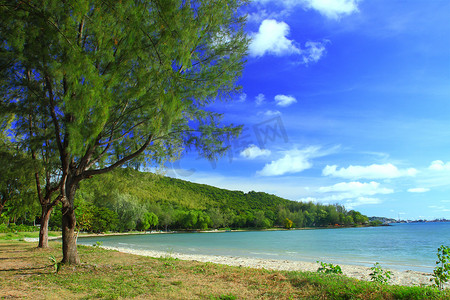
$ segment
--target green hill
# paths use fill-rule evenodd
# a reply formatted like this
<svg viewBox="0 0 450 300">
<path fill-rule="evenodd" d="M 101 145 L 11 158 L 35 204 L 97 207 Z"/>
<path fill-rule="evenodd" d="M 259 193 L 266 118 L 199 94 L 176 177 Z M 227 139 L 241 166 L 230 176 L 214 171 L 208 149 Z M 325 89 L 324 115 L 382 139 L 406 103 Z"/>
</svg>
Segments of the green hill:
<svg viewBox="0 0 450 300">
<path fill-rule="evenodd" d="M 327 205 L 290 201 L 277 196 L 261 192 L 252 192 L 233 191 L 145 172 L 137 171 L 131 168 L 125 168 L 83 181 L 76 195 L 77 219 L 81 229 L 92 231 L 119 231 L 157 229 L 186 229 L 229 228 L 310 227 L 344 225 L 349 226 L 367 222 L 367 217 L 355 211 L 348 211 L 341 205 Z M 59 213 L 55 213 L 50 223 L 58 227 Z"/>
</svg>

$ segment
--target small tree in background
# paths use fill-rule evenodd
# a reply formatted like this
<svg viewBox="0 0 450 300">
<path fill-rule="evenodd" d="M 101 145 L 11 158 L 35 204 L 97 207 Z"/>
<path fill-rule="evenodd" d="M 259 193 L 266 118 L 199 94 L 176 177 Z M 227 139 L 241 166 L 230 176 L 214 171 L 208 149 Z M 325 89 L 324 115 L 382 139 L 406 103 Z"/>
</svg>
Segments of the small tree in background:
<svg viewBox="0 0 450 300">
<path fill-rule="evenodd" d="M 291 219 L 285 218 L 284 221 L 284 227 L 287 229 L 291 229 L 293 225 L 293 221 L 289 220 Z"/>
</svg>

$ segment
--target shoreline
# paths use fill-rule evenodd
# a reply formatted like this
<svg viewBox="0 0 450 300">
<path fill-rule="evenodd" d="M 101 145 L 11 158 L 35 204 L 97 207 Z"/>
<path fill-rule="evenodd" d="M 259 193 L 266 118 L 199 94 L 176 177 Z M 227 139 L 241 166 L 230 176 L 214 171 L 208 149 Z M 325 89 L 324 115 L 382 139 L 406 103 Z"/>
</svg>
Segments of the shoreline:
<svg viewBox="0 0 450 300">
<path fill-rule="evenodd" d="M 113 250 L 129 254 L 153 257 L 156 258 L 173 258 L 183 260 L 213 263 L 239 267 L 284 271 L 291 271 L 316 272 L 320 264 L 311 262 L 253 258 L 244 257 L 224 256 L 201 255 L 193 254 L 171 253 L 162 251 L 148 250 L 137 250 L 128 248 L 104 246 L 99 246 L 104 249 Z M 431 286 L 432 273 L 421 272 L 408 270 L 402 271 L 390 269 L 385 269 L 391 271 L 391 278 L 387 283 L 392 285 L 415 286 Z M 370 267 L 359 266 L 355 265 L 340 265 L 344 276 L 351 277 L 359 280 L 370 281 L 371 279 L 369 275 L 372 271 Z M 446 288 L 450 287 L 450 283 L 446 283 Z"/>
<path fill-rule="evenodd" d="M 118 251 L 124 253 L 143 256 L 148 256 L 156 258 L 165 258 L 170 257 L 190 261 L 207 262 L 232 266 L 254 268 L 284 271 L 299 271 L 316 272 L 320 265 L 318 263 L 307 261 L 301 261 L 269 259 L 245 257 L 220 255 L 184 254 L 186 253 L 167 252 L 156 250 L 140 250 L 121 247 L 105 246 L 100 246 L 101 248 Z M 430 286 L 434 283 L 430 281 L 433 277 L 431 272 L 407 270 L 400 270 L 388 268 L 382 268 L 386 271 L 391 271 L 391 278 L 387 281 L 391 285 L 416 286 Z M 359 280 L 370 281 L 371 268 L 366 266 L 347 264 L 339 264 L 343 272 L 344 276 L 351 277 Z M 77 238 L 125 235 L 167 234 L 186 233 L 174 231 L 169 232 L 159 231 L 151 232 L 110 233 L 102 234 L 80 234 Z M 23 238 L 27 242 L 37 242 L 39 238 Z M 221 232 L 227 232 L 224 230 L 217 230 L 213 231 L 195 231 L 204 233 Z M 54 240 L 61 239 L 60 235 L 59 237 L 49 237 L 49 240 Z M 446 289 L 450 288 L 450 281 L 444 285 Z M 247 231 L 245 230 L 232 230 L 235 231 Z"/>
</svg>

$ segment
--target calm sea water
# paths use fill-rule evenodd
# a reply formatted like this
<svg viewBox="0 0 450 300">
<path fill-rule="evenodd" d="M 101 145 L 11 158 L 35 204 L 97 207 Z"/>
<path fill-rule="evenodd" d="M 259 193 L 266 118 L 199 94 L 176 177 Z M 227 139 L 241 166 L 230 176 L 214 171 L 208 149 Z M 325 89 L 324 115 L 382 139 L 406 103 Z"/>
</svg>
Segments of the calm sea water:
<svg viewBox="0 0 450 300">
<path fill-rule="evenodd" d="M 371 266 L 377 261 L 385 268 L 431 272 L 435 266 L 437 248 L 442 244 L 450 246 L 450 223 L 411 223 L 409 224 L 395 224 L 385 227 L 326 229 L 279 231 L 267 231 L 200 233 L 160 234 L 116 236 L 81 238 L 77 239 L 79 244 L 92 245 L 97 241 L 102 242 L 104 246 L 109 246 L 143 250 L 152 250 L 190 254 L 253 257 L 267 259 L 310 261 L 314 262 L 318 260 L 332 263 Z"/>
</svg>

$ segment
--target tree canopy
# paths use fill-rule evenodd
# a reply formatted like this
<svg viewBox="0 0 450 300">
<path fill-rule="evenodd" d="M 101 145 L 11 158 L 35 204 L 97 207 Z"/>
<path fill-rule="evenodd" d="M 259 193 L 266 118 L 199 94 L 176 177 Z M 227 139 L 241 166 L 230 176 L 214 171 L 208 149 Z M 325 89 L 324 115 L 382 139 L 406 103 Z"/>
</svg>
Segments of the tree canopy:
<svg viewBox="0 0 450 300">
<path fill-rule="evenodd" d="M 14 117 L 15 142 L 21 144 L 25 149 L 38 151 L 51 146 L 59 160 L 57 183 L 62 204 L 63 250 L 63 263 L 79 263 L 76 249 L 74 199 L 78 185 L 84 179 L 107 172 L 125 164 L 140 163 L 158 163 L 178 156 L 185 148 L 196 148 L 201 155 L 211 159 L 225 150 L 226 141 L 239 133 L 240 127 L 221 123 L 221 115 L 208 110 L 207 106 L 217 99 L 225 98 L 238 90 L 235 82 L 241 73 L 248 40 L 243 31 L 245 18 L 237 14 L 246 1 L 240 0 L 155 0 L 139 1 L 85 0 L 55 1 L 51 0 L 29 1 L 9 0 L 0 3 L 0 82 L 1 113 Z"/>
</svg>

